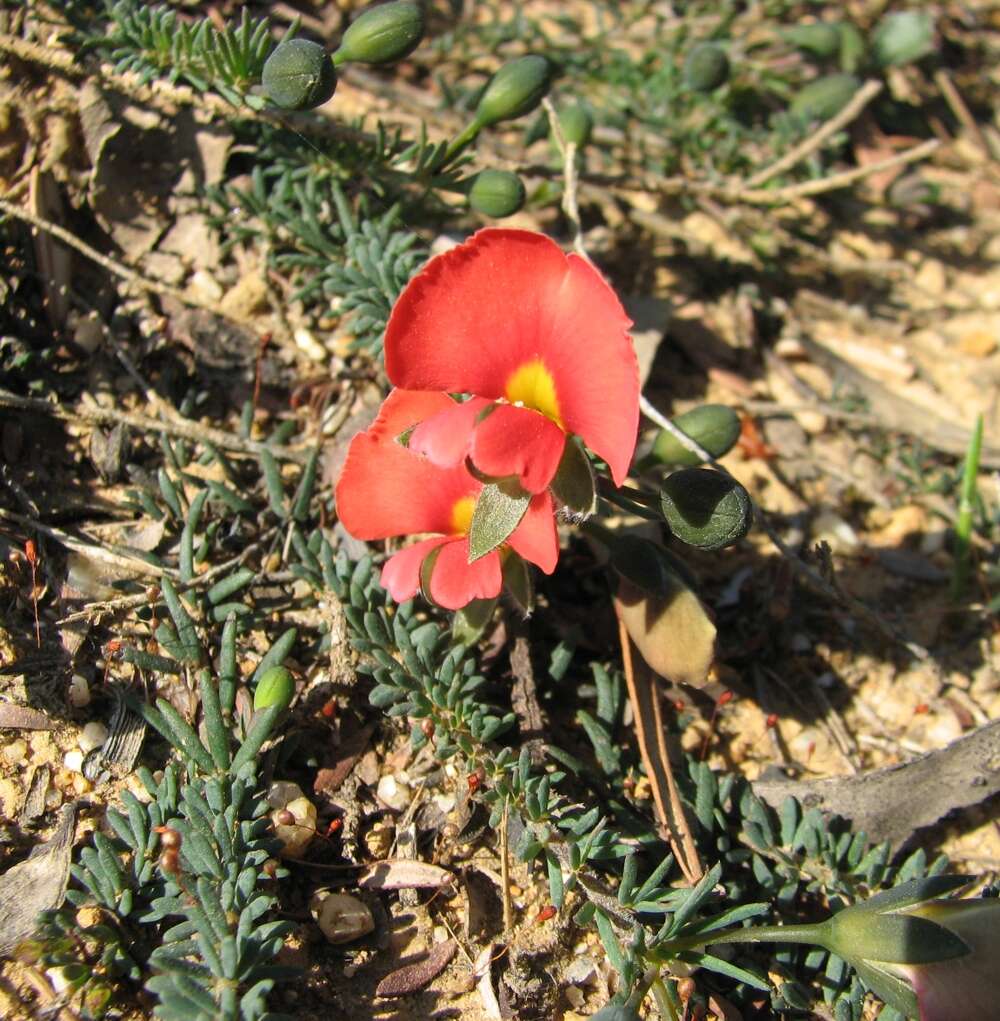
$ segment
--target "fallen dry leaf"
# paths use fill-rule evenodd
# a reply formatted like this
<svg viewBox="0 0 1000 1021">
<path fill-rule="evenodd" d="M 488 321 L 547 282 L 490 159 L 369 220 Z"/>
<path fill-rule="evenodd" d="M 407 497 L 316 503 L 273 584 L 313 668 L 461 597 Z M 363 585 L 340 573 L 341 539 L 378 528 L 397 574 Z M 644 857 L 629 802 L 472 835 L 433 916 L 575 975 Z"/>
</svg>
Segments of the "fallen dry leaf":
<svg viewBox="0 0 1000 1021">
<path fill-rule="evenodd" d="M 389 859 L 368 867 L 358 880 L 358 884 L 362 889 L 393 890 L 426 888 L 439 890 L 453 881 L 453 875 L 443 868 L 423 862 L 404 859 Z"/>
<path fill-rule="evenodd" d="M 56 830 L 46 844 L 35 848 L 29 858 L 9 869 L 0 879 L 0 957 L 9 956 L 20 943 L 32 936 L 36 929 L 38 916 L 41 911 L 57 908 L 61 905 L 67 886 L 75 826 L 75 804 L 68 804 L 61 809 Z"/>
<path fill-rule="evenodd" d="M 434 946 L 425 959 L 417 963 L 400 968 L 386 976 L 377 986 L 375 995 L 383 997 L 403 996 L 420 990 L 440 974 L 453 958 L 457 950 L 457 944 L 453 939 Z"/>
</svg>

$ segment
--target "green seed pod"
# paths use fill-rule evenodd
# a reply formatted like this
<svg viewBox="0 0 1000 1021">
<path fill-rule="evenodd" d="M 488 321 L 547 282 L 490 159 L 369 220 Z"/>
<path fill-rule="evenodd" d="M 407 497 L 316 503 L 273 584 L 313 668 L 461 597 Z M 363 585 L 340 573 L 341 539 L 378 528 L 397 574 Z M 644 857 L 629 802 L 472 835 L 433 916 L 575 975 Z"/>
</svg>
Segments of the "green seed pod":
<svg viewBox="0 0 1000 1021">
<path fill-rule="evenodd" d="M 807 121 L 826 120 L 836 115 L 853 97 L 860 85 L 859 80 L 853 75 L 842 73 L 825 76 L 809 83 L 796 94 L 789 108 L 791 114 Z"/>
<path fill-rule="evenodd" d="M 576 144 L 578 148 L 582 148 L 589 142 L 593 127 L 593 120 L 587 109 L 579 105 L 562 108 L 559 112 L 558 119 L 561 131 L 566 142 Z"/>
<path fill-rule="evenodd" d="M 817 22 L 811 24 L 795 26 L 784 32 L 784 37 L 790 44 L 803 51 L 821 59 L 830 58 L 839 53 L 841 45 L 841 37 L 840 26 L 825 22 Z"/>
<path fill-rule="evenodd" d="M 469 203 L 472 209 L 491 217 L 500 218 L 512 215 L 522 209 L 526 196 L 525 186 L 517 174 L 505 170 L 486 169 L 477 174 L 469 191 Z"/>
<path fill-rule="evenodd" d="M 401 0 L 396 0 L 366 10 L 348 27 L 333 58 L 335 64 L 352 61 L 370 64 L 382 64 L 397 61 L 409 55 L 423 38 L 425 27 L 423 11 L 418 4 Z"/>
<path fill-rule="evenodd" d="M 877 25 L 872 36 L 872 46 L 875 62 L 880 67 L 901 66 L 918 60 L 932 51 L 934 47 L 934 23 L 930 13 L 911 10 L 887 14 Z"/>
<path fill-rule="evenodd" d="M 508 62 L 499 69 L 488 84 L 480 99 L 476 110 L 475 121 L 481 129 L 502 121 L 516 119 L 534 110 L 548 92 L 553 75 L 554 67 L 545 57 L 538 55 L 527 55 Z"/>
<path fill-rule="evenodd" d="M 839 62 L 842 71 L 853 74 L 861 67 L 864 62 L 866 53 L 866 44 L 863 36 L 854 24 L 845 22 L 840 24 L 840 39 Z"/>
<path fill-rule="evenodd" d="M 707 404 L 695 408 L 673 419 L 674 424 L 694 440 L 715 458 L 721 457 L 733 447 L 740 435 L 740 421 L 738 415 L 729 407 L 716 404 Z M 701 464 L 700 458 L 686 448 L 668 431 L 662 430 L 656 438 L 651 453 L 660 462 L 671 465 L 690 466 Z"/>
<path fill-rule="evenodd" d="M 747 534 L 753 519 L 752 504 L 749 495 L 742 485 L 723 473 L 706 468 L 688 468 L 674 473 L 664 480 L 661 489 L 661 508 L 668 525 L 675 536 L 683 542 L 701 549 L 714 550 L 734 544 Z"/>
<path fill-rule="evenodd" d="M 730 63 L 725 49 L 717 43 L 704 42 L 695 46 L 689 53 L 685 61 L 683 74 L 685 82 L 689 88 L 697 92 L 711 92 L 729 79 Z"/>
<path fill-rule="evenodd" d="M 285 667 L 272 667 L 265 672 L 258 683 L 254 695 L 253 707 L 255 711 L 264 709 L 276 705 L 286 708 L 290 705 L 295 691 L 295 683 L 291 674 Z"/>
<path fill-rule="evenodd" d="M 321 45 L 305 39 L 293 38 L 280 42 L 265 62 L 262 72 L 262 86 L 267 97 L 276 105 L 285 109 L 296 110 L 312 109 L 325 103 L 333 96 L 337 83 L 336 69 Z"/>
</svg>

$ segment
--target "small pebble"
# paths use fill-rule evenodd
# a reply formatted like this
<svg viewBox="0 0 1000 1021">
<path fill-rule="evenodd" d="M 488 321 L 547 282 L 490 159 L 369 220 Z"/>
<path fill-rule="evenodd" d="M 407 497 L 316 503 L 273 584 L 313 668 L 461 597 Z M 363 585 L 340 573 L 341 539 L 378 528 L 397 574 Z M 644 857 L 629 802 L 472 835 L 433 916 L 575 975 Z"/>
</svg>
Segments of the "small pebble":
<svg viewBox="0 0 1000 1021">
<path fill-rule="evenodd" d="M 63 793 L 57 788 L 51 785 L 46 793 L 45 800 L 46 808 L 51 811 L 60 807 L 63 802 Z"/>
<path fill-rule="evenodd" d="M 80 674 L 73 674 L 67 695 L 70 705 L 76 708 L 81 708 L 89 704 L 91 698 L 89 684 L 86 678 Z"/>
<path fill-rule="evenodd" d="M 396 811 L 402 811 L 408 806 L 411 800 L 411 792 L 409 787 L 405 784 L 398 782 L 394 776 L 386 775 L 379 780 L 377 788 L 377 796 L 387 807 Z"/>
<path fill-rule="evenodd" d="M 375 926 L 371 912 L 365 903 L 357 898 L 346 894 L 332 893 L 327 895 L 317 894 L 313 896 L 310 908 L 321 930 L 329 942 L 336 944 L 350 942 L 360 938 L 373 930 Z"/>
<path fill-rule="evenodd" d="M 2 753 L 4 760 L 11 765 L 23 765 L 25 761 L 27 753 L 27 743 L 22 739 L 16 739 L 4 747 Z"/>
<path fill-rule="evenodd" d="M 82 728 L 78 740 L 78 747 L 85 753 L 102 746 L 108 738 L 108 729 L 101 721 L 91 721 Z"/>
<path fill-rule="evenodd" d="M 82 767 L 83 759 L 84 756 L 82 751 L 77 748 L 66 753 L 63 761 L 64 767 L 68 770 L 79 773 Z"/>
<path fill-rule="evenodd" d="M 73 779 L 73 786 L 74 792 L 77 796 L 81 796 L 91 791 L 92 787 L 91 783 L 82 775 L 76 775 Z"/>
</svg>

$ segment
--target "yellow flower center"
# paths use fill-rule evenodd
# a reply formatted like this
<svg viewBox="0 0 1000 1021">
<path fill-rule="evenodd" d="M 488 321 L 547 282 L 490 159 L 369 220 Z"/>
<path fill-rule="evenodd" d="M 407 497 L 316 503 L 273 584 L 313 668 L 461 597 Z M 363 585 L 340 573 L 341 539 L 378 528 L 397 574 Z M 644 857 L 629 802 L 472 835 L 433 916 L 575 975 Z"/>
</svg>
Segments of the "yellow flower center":
<svg viewBox="0 0 1000 1021">
<path fill-rule="evenodd" d="M 456 501 L 452 508 L 451 517 L 452 533 L 459 535 L 465 535 L 469 531 L 476 505 L 476 499 L 471 496 L 465 496 Z"/>
<path fill-rule="evenodd" d="M 563 428 L 557 394 L 553 377 L 540 359 L 536 358 L 519 366 L 508 379 L 505 388 L 505 395 L 512 404 L 521 405 L 538 411 Z"/>
</svg>

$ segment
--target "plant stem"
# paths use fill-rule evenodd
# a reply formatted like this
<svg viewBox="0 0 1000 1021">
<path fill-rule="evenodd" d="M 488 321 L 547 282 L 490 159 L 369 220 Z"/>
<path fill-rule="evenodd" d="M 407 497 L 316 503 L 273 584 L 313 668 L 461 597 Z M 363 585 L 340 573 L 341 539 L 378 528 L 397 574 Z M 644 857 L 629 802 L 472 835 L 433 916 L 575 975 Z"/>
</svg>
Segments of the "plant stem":
<svg viewBox="0 0 1000 1021">
<path fill-rule="evenodd" d="M 828 921 L 817 923 L 807 923 L 788 925 L 771 925 L 744 927 L 690 935 L 667 941 L 649 955 L 654 959 L 666 961 L 686 950 L 717 944 L 772 942 L 779 943 L 803 943 L 826 947 L 828 939 Z"/>
<path fill-rule="evenodd" d="M 434 167 L 434 171 L 439 171 L 444 167 L 460 152 L 478 136 L 481 126 L 478 121 L 474 119 L 449 144 L 445 151 L 440 163 Z"/>
<path fill-rule="evenodd" d="M 971 560 L 971 539 L 973 523 L 973 514 L 976 496 L 976 485 L 979 469 L 983 432 L 983 417 L 980 413 L 970 438 L 964 462 L 962 480 L 955 529 L 953 573 L 951 583 L 951 599 L 956 600 L 962 596 L 968 580 Z"/>
</svg>

